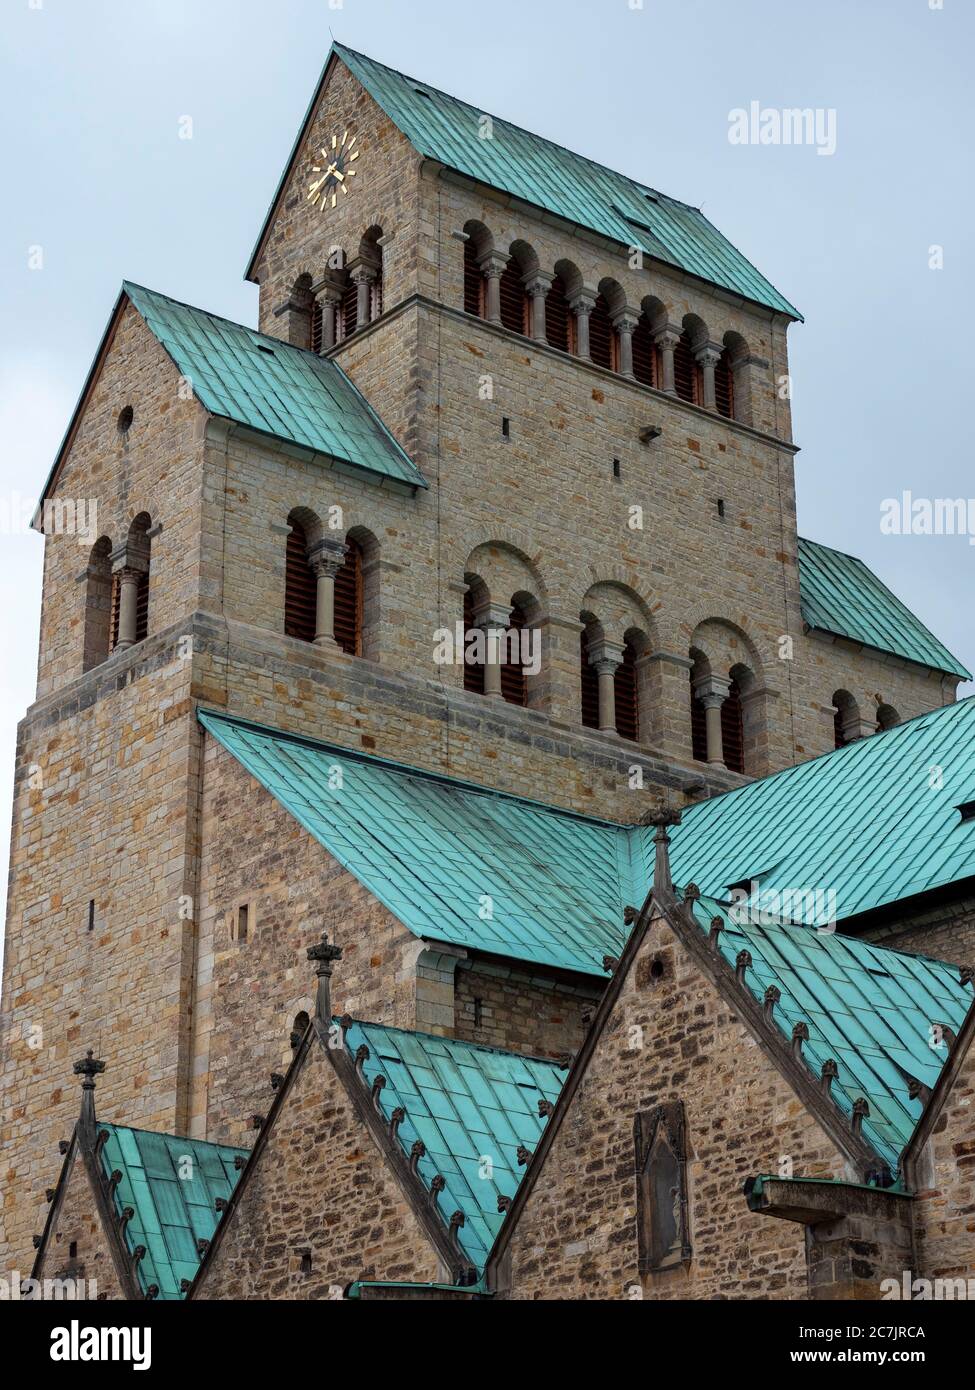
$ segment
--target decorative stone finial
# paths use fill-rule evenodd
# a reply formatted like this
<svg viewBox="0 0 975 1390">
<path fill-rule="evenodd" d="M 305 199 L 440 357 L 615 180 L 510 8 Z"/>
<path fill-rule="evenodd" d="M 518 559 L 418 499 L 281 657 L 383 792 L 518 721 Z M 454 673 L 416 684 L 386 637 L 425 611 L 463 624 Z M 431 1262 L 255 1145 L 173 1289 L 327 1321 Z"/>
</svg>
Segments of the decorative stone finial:
<svg viewBox="0 0 975 1390">
<path fill-rule="evenodd" d="M 500 1214 L 506 1214 L 511 1209 L 512 1203 L 512 1198 L 503 1194 L 499 1194 L 497 1200 L 497 1209 Z"/>
<path fill-rule="evenodd" d="M 541 1097 L 538 1101 L 538 1113 L 539 1117 L 545 1119 L 551 1116 L 554 1111 L 554 1104 L 549 1100 Z"/>
<path fill-rule="evenodd" d="M 746 949 L 742 949 L 738 954 L 736 958 L 736 977 L 739 982 L 744 982 L 746 972 L 752 965 L 752 958 L 750 952 Z"/>
<path fill-rule="evenodd" d="M 821 1080 L 822 1088 L 828 1095 L 832 1084 L 838 1077 L 838 1066 L 836 1061 L 832 1058 L 824 1060 L 821 1071 Z"/>
<path fill-rule="evenodd" d="M 676 808 L 661 804 L 645 813 L 641 818 L 641 824 L 654 827 L 655 858 L 653 884 L 655 890 L 668 892 L 672 891 L 669 860 L 669 852 L 670 838 L 667 832 L 670 827 L 678 825 L 681 820 L 681 812 Z"/>
<path fill-rule="evenodd" d="M 318 981 L 316 996 L 316 1016 L 321 1024 L 331 1025 L 330 981 L 333 964 L 342 957 L 342 949 L 328 941 L 327 931 L 323 931 L 320 941 L 306 949 L 307 960 L 316 961 L 316 974 Z"/>
<path fill-rule="evenodd" d="M 724 922 L 720 916 L 716 916 L 711 919 L 709 935 L 709 945 L 714 949 L 718 949 L 720 933 L 724 928 Z"/>
<path fill-rule="evenodd" d="M 852 1129 L 854 1134 L 859 1135 L 861 1132 L 864 1119 L 870 1116 L 869 1104 L 865 1098 L 859 1097 L 854 1101 L 852 1115 Z"/>
<path fill-rule="evenodd" d="M 774 985 L 769 985 L 765 992 L 763 1004 L 763 1011 L 766 1018 L 771 1020 L 775 1006 L 781 1000 L 781 991 Z"/>
<path fill-rule="evenodd" d="M 808 1026 L 805 1022 L 800 1020 L 793 1026 L 791 1045 L 793 1054 L 797 1055 L 801 1054 L 802 1047 L 803 1043 L 809 1040 L 809 1031 Z"/>
</svg>

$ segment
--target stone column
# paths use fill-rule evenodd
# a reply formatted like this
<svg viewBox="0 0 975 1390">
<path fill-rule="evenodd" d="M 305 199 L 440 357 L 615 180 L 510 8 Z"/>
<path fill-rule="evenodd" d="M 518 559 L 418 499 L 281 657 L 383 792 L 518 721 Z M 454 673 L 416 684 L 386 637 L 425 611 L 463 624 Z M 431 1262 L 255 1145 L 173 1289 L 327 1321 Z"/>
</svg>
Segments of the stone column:
<svg viewBox="0 0 975 1390">
<path fill-rule="evenodd" d="M 534 272 L 524 277 L 523 282 L 526 292 L 530 296 L 532 305 L 532 337 L 535 341 L 546 342 L 546 298 L 555 277 L 545 272 Z"/>
<path fill-rule="evenodd" d="M 591 643 L 589 649 L 589 661 L 595 667 L 598 677 L 599 711 L 599 731 L 616 732 L 615 713 L 615 672 L 623 660 L 624 650 L 623 646 L 603 638 Z"/>
<path fill-rule="evenodd" d="M 484 696 L 501 699 L 500 637 L 506 630 L 510 621 L 511 607 L 487 601 L 476 607 L 473 620 L 474 626 L 484 631 L 486 642 L 486 653 L 484 667 Z"/>
<path fill-rule="evenodd" d="M 878 728 L 877 721 L 863 718 L 858 707 L 854 705 L 841 711 L 841 727 L 843 736 L 846 743 L 850 743 L 875 734 Z"/>
<path fill-rule="evenodd" d="M 721 720 L 721 708 L 730 691 L 730 680 L 711 675 L 695 679 L 694 692 L 704 706 L 706 721 L 707 753 L 707 764 L 725 768 Z"/>
<path fill-rule="evenodd" d="M 119 586 L 118 597 L 118 636 L 114 650 L 127 649 L 136 643 L 137 625 L 138 593 L 140 581 L 149 571 L 149 555 L 143 552 L 143 547 L 130 540 L 119 546 L 110 556 L 113 576 L 117 576 Z"/>
<path fill-rule="evenodd" d="M 681 330 L 675 326 L 669 325 L 654 334 L 654 344 L 660 354 L 660 389 L 669 394 L 676 395 L 674 369 L 674 352 L 681 338 Z"/>
<path fill-rule="evenodd" d="M 629 309 L 622 309 L 613 319 L 613 325 L 619 337 L 619 373 L 624 376 L 634 380 L 632 342 L 633 334 L 639 322 L 640 314 Z"/>
<path fill-rule="evenodd" d="M 569 306 L 575 317 L 576 323 L 576 354 L 580 359 L 591 360 L 589 336 L 589 318 L 595 307 L 597 295 L 587 290 L 582 290 L 569 300 Z"/>
<path fill-rule="evenodd" d="M 694 356 L 702 371 L 702 404 L 704 408 L 712 410 L 716 409 L 715 375 L 715 368 L 723 353 L 723 345 L 709 341 L 695 351 Z"/>
<path fill-rule="evenodd" d="M 326 537 L 309 547 L 308 562 L 317 579 L 316 621 L 315 644 L 326 649 L 339 650 L 334 633 L 334 580 L 345 559 L 346 546 L 343 540 Z"/>
<path fill-rule="evenodd" d="M 477 263 L 485 279 L 485 321 L 501 325 L 500 298 L 500 278 L 510 258 L 507 254 L 494 251 L 489 251 L 481 256 Z"/>
<path fill-rule="evenodd" d="M 341 307 L 342 293 L 341 288 L 333 283 L 326 283 L 321 289 L 320 297 L 322 317 L 321 350 L 322 355 L 336 345 L 337 338 L 337 316 Z"/>
<path fill-rule="evenodd" d="M 372 287 L 377 277 L 377 270 L 375 266 L 365 263 L 359 263 L 350 269 L 350 278 L 356 287 L 357 297 L 357 328 L 361 328 L 371 323 L 372 313 Z"/>
</svg>

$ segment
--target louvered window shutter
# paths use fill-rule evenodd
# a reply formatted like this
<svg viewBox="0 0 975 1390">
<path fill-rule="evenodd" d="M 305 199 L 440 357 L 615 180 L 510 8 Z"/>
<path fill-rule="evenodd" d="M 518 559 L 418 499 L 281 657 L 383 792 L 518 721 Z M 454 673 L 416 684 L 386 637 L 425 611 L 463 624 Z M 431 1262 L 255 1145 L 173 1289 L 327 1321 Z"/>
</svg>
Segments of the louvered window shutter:
<svg viewBox="0 0 975 1390">
<path fill-rule="evenodd" d="M 740 773 L 744 773 L 744 747 L 742 713 L 739 686 L 732 680 L 729 692 L 721 707 L 721 719 L 724 762 L 728 769 Z"/>
<path fill-rule="evenodd" d="M 347 338 L 355 332 L 357 325 L 357 306 L 358 296 L 356 284 L 349 279 L 344 289 L 341 304 L 341 318 L 343 338 Z"/>
<path fill-rule="evenodd" d="M 336 576 L 334 588 L 334 634 L 337 642 L 344 652 L 350 655 L 361 655 L 362 621 L 362 550 L 358 542 L 353 539 L 348 539 L 345 559 Z"/>
<path fill-rule="evenodd" d="M 696 404 L 700 403 L 700 368 L 694 359 L 688 336 L 685 332 L 681 337 L 674 351 L 674 372 L 676 393 L 680 399 Z"/>
<path fill-rule="evenodd" d="M 311 350 L 317 354 L 321 352 L 322 342 L 323 316 L 322 303 L 317 299 L 313 301 L 311 312 Z"/>
<path fill-rule="evenodd" d="M 484 669 L 481 663 L 470 664 L 465 661 L 463 667 L 465 691 L 480 694 L 484 694 Z M 473 601 L 469 592 L 464 594 L 464 626 L 465 636 L 474 629 Z"/>
<path fill-rule="evenodd" d="M 595 668 L 589 661 L 589 642 L 585 629 L 580 636 L 581 713 L 583 727 L 599 728 L 599 708 L 598 675 Z"/>
<path fill-rule="evenodd" d="M 483 318 L 484 278 L 478 263 L 475 246 L 472 240 L 468 239 L 464 244 L 464 308 L 467 313 Z"/>
<path fill-rule="evenodd" d="M 503 698 L 508 702 L 523 707 L 527 706 L 527 681 L 520 658 L 517 662 L 504 661 L 501 666 L 501 689 Z M 512 609 L 509 625 L 509 630 L 520 632 L 527 626 L 523 611 L 515 604 Z M 507 655 L 507 646 L 504 653 Z"/>
<path fill-rule="evenodd" d="M 633 364 L 634 375 L 638 381 L 649 386 L 657 386 L 656 352 L 650 328 L 645 316 L 641 316 L 632 338 Z"/>
<path fill-rule="evenodd" d="M 694 760 L 700 762 L 707 762 L 707 743 L 705 710 L 702 701 L 695 695 L 692 683 L 690 687 L 692 754 Z"/>
<path fill-rule="evenodd" d="M 636 651 L 630 643 L 625 643 L 623 659 L 617 668 L 614 677 L 614 687 L 616 726 L 618 736 L 631 741 L 638 741 L 639 733 Z"/>
<path fill-rule="evenodd" d="M 834 745 L 837 750 L 847 745 L 843 726 L 844 722 L 843 712 L 837 708 L 834 712 Z"/>
<path fill-rule="evenodd" d="M 148 571 L 139 575 L 137 586 L 136 625 L 135 641 L 139 642 L 145 639 L 148 633 L 149 583 L 150 576 Z"/>
<path fill-rule="evenodd" d="M 545 320 L 547 341 L 553 347 L 567 352 L 572 351 L 571 338 L 571 328 L 574 324 L 574 319 L 568 304 L 564 283 L 560 276 L 556 276 L 546 298 L 546 307 Z"/>
<path fill-rule="evenodd" d="M 603 296 L 599 295 L 589 320 L 590 355 L 593 362 L 611 370 L 617 370 L 617 345 L 616 334 L 611 321 L 607 303 Z"/>
<path fill-rule="evenodd" d="M 725 348 L 715 368 L 715 391 L 716 409 L 722 415 L 728 418 L 734 418 L 734 391 L 733 376 L 728 349 Z"/>
<path fill-rule="evenodd" d="M 307 544 L 304 529 L 295 523 L 287 539 L 286 558 L 285 609 L 285 634 L 309 642 L 314 640 L 316 628 L 317 582 L 307 560 Z"/>
<path fill-rule="evenodd" d="M 500 278 L 500 308 L 502 324 L 507 329 L 525 335 L 528 331 L 528 314 L 529 308 L 528 297 L 522 283 L 522 271 L 513 258 L 507 264 Z"/>
<path fill-rule="evenodd" d="M 117 648 L 119 633 L 120 601 L 121 579 L 119 572 L 115 572 L 112 576 L 110 629 L 111 639 L 110 650 Z"/>
</svg>

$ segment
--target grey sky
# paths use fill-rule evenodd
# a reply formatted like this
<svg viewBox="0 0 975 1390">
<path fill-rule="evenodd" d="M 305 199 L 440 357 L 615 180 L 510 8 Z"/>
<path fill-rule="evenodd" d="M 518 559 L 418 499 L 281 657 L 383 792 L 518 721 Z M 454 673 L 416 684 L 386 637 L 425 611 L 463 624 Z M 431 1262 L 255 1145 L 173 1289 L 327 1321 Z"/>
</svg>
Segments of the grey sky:
<svg viewBox="0 0 975 1390">
<path fill-rule="evenodd" d="M 329 34 L 377 58 L 700 207 L 807 317 L 790 335 L 801 533 L 862 556 L 969 667 L 975 669 L 971 577 L 975 554 L 966 537 L 884 536 L 879 530 L 880 501 L 905 489 L 926 497 L 975 496 L 968 429 L 972 351 L 967 340 L 973 285 L 972 106 L 970 89 L 975 13 L 972 1 L 886 0 L 672 0 L 499 0 L 483 5 L 433 0 L 68 0 L 5 0 L 0 26 L 0 98 L 6 142 L 0 273 L 0 520 L 19 496 L 34 500 L 45 478 L 123 277 L 244 322 L 256 322 L 257 290 L 242 281 L 243 270 L 327 52 Z M 0 854 L 5 858 L 16 724 L 33 697 L 42 553 L 41 538 L 0 529 L 0 604 L 5 657 L 0 685 Z M 753 101 L 768 107 L 822 107 L 836 112 L 836 153 L 825 158 L 809 147 L 730 145 L 729 112 Z M 929 269 L 930 246 L 944 247 L 944 269 Z M 30 247 L 43 248 L 43 270 L 28 269 Z M 193 139 L 179 139 L 183 116 L 192 117 Z"/>
</svg>

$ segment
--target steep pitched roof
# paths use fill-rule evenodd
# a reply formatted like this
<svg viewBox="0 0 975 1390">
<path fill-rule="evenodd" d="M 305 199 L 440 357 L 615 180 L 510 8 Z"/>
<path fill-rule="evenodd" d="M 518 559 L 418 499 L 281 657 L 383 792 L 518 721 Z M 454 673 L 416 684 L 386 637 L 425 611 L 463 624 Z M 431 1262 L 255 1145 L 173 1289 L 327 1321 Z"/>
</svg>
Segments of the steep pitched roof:
<svg viewBox="0 0 975 1390">
<path fill-rule="evenodd" d="M 533 1151 L 544 1129 L 545 1116 L 539 1113 L 539 1101 L 556 1102 L 566 1073 L 555 1062 L 427 1034 L 353 1020 L 345 1029 L 345 1046 L 353 1056 L 364 1044 L 370 1054 L 363 1065 L 363 1077 L 370 1089 L 377 1074 L 384 1075 L 387 1084 L 379 1093 L 378 1102 L 386 1122 L 398 1107 L 406 1113 L 395 1134 L 406 1157 L 418 1139 L 425 1146 L 425 1154 L 416 1169 L 427 1190 L 437 1173 L 446 1181 L 437 1203 L 446 1222 L 459 1210 L 465 1218 L 456 1236 L 466 1255 L 480 1272 L 505 1217 L 498 1210 L 498 1196 L 513 1198 L 525 1170 L 516 1157 L 520 1146 Z"/>
<path fill-rule="evenodd" d="M 971 680 L 971 674 L 861 560 L 810 540 L 799 538 L 799 572 L 802 618 L 810 628 L 847 638 L 884 652 L 891 653 L 925 666 Z"/>
<path fill-rule="evenodd" d="M 835 1060 L 838 1070 L 830 1095 L 845 1115 L 852 1116 L 854 1102 L 862 1096 L 870 1108 L 861 1130 L 876 1151 L 895 1171 L 925 1107 L 922 1097 L 910 1098 L 909 1077 L 931 1090 L 936 1083 L 949 1051 L 944 1041 L 935 1046 L 934 1025 L 942 1024 L 958 1032 L 972 1003 L 972 990 L 961 983 L 958 968 L 923 956 L 897 952 L 827 930 L 776 923 L 742 913 L 729 914 L 727 905 L 705 897 L 690 904 L 698 925 L 706 932 L 715 916 L 723 922 L 717 948 L 732 967 L 743 949 L 752 957 L 743 982 L 760 1004 L 769 985 L 777 987 L 781 996 L 772 1013 L 773 1022 L 789 1041 L 796 1023 L 805 1023 L 810 1037 L 802 1045 L 802 1058 L 818 1081 L 825 1061 Z"/>
<path fill-rule="evenodd" d="M 624 940 L 622 906 L 642 901 L 652 876 L 652 831 L 598 820 L 312 740 L 282 733 L 211 711 L 199 711 L 200 722 L 314 837 L 410 930 L 422 937 L 543 965 L 601 975 L 603 955 L 618 955 Z M 817 924 L 822 903 L 837 922 L 975 876 L 975 820 L 962 821 L 957 807 L 975 799 L 975 696 L 686 809 L 671 838 L 675 882 L 696 882 L 704 894 L 726 901 L 734 885 L 758 882 L 757 902 L 774 915 Z"/>
<path fill-rule="evenodd" d="M 418 487 L 426 487 L 425 479 L 367 401 L 335 362 L 228 320 L 125 281 L 124 290 L 207 410 L 212 414 L 328 456 L 358 471 Z"/>
<path fill-rule="evenodd" d="M 411 490 L 428 487 L 422 474 L 338 364 L 236 323 L 129 282 L 124 282 L 41 495 L 41 503 L 50 496 L 69 445 L 127 301 L 131 301 L 205 409 L 213 415 L 332 459 L 336 468 Z M 33 524 L 40 520 L 40 504 Z"/>
<path fill-rule="evenodd" d="M 98 1129 L 109 1136 L 99 1149 L 99 1160 L 107 1179 L 116 1170 L 122 1175 L 113 1195 L 119 1216 L 127 1206 L 135 1213 L 126 1225 L 124 1237 L 130 1252 L 142 1245 L 147 1252 L 138 1264 L 138 1281 L 144 1293 L 155 1284 L 160 1300 L 182 1299 L 181 1280 L 193 1280 L 200 1263 L 197 1240 L 211 1240 L 218 1221 L 216 1199 L 228 1199 L 240 1175 L 233 1160 L 246 1157 L 248 1151 L 212 1143 L 98 1122 Z"/>
<path fill-rule="evenodd" d="M 485 113 L 465 102 L 407 76 L 338 43 L 333 43 L 325 67 L 258 239 L 246 273 L 249 279 L 292 164 L 301 146 L 333 60 L 339 57 L 419 153 L 471 178 L 627 246 L 638 246 L 648 255 L 734 293 L 795 318 L 802 316 L 698 210 L 499 118 L 493 118 L 492 139 L 483 139 L 479 123 Z"/>
</svg>

